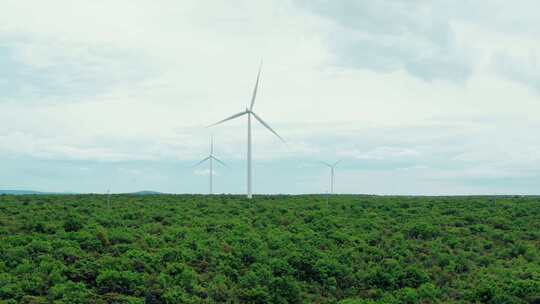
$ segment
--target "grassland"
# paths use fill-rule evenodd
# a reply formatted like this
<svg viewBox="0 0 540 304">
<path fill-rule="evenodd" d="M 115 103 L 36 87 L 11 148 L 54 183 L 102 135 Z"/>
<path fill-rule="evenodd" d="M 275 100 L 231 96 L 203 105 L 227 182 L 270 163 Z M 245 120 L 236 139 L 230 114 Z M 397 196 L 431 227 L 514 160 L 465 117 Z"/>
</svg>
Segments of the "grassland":
<svg viewBox="0 0 540 304">
<path fill-rule="evenodd" d="M 166 195 L 146 196 L 114 195 L 109 208 L 106 197 L 97 195 L 63 196 L 4 196 L 0 197 L 0 303 L 359 303 L 540 303 L 540 197 L 394 197 L 334 196 L 328 203 L 325 196 L 278 196 L 256 197 L 252 202 L 236 196 L 180 196 Z"/>
</svg>

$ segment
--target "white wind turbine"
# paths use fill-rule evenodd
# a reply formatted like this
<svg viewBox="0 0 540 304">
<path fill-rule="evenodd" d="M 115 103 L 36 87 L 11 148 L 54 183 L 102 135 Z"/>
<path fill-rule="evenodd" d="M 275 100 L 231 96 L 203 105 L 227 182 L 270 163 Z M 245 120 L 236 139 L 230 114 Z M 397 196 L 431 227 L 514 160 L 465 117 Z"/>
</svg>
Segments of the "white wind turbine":
<svg viewBox="0 0 540 304">
<path fill-rule="evenodd" d="M 337 165 L 342 161 L 340 160 L 332 164 L 322 161 L 320 162 L 322 163 L 328 167 L 330 168 L 330 194 L 334 194 L 334 190 L 335 174 L 335 169 Z"/>
<path fill-rule="evenodd" d="M 227 166 L 226 164 L 214 156 L 213 149 L 214 144 L 213 143 L 213 136 L 211 137 L 210 150 L 210 155 L 205 158 L 195 165 L 193 166 L 195 167 L 207 161 L 209 161 L 209 169 L 210 167 L 209 174 L 209 194 L 212 195 L 213 193 L 213 162 L 214 160 L 223 165 L 223 166 Z"/>
<path fill-rule="evenodd" d="M 262 65 L 259 68 L 255 85 L 251 100 L 249 107 L 246 107 L 246 110 L 231 116 L 214 124 L 209 126 L 210 127 L 217 125 L 222 123 L 242 116 L 247 114 L 247 180 L 247 198 L 251 199 L 252 197 L 252 139 L 251 124 L 252 116 L 257 120 L 265 127 L 282 141 L 285 143 L 285 140 L 254 112 L 253 110 L 258 88 Z"/>
<path fill-rule="evenodd" d="M 108 208 L 110 211 L 111 205 L 111 198 L 110 187 L 107 191 L 107 200 Z"/>
</svg>

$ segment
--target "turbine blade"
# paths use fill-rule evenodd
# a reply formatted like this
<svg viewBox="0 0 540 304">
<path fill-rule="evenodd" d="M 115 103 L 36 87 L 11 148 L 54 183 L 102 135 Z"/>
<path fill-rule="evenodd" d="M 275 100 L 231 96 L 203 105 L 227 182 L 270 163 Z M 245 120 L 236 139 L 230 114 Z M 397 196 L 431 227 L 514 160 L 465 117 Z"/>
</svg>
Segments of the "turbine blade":
<svg viewBox="0 0 540 304">
<path fill-rule="evenodd" d="M 211 155 L 213 155 L 214 139 L 212 134 L 211 139 L 210 154 Z"/>
<path fill-rule="evenodd" d="M 258 121 L 270 131 L 275 135 L 284 143 L 286 143 L 286 141 L 276 132 L 265 122 L 258 116 L 253 112 L 251 112 Z"/>
<path fill-rule="evenodd" d="M 207 126 L 208 127 L 212 127 L 222 123 L 233 119 L 239 117 L 248 113 L 248 111 L 243 111 L 239 113 L 238 113 L 220 121 L 211 125 Z"/>
<path fill-rule="evenodd" d="M 209 156 L 205 158 L 196 164 L 191 167 L 195 167 L 203 163 L 211 158 L 211 156 Z"/>
<path fill-rule="evenodd" d="M 257 76 L 256 82 L 252 96 L 252 97 L 249 109 L 251 112 L 253 109 L 257 93 L 260 77 L 262 66 L 262 62 L 261 62 Z"/>
<path fill-rule="evenodd" d="M 326 162 L 322 161 L 319 162 L 321 163 L 331 168 L 332 168 L 332 165 Z"/>
<path fill-rule="evenodd" d="M 333 164 L 333 167 L 335 167 L 341 162 L 343 161 L 341 160 L 338 161 Z"/>
<path fill-rule="evenodd" d="M 225 163 L 214 156 L 212 156 L 213 159 L 221 164 L 226 167 L 229 168 L 229 166 Z"/>
</svg>

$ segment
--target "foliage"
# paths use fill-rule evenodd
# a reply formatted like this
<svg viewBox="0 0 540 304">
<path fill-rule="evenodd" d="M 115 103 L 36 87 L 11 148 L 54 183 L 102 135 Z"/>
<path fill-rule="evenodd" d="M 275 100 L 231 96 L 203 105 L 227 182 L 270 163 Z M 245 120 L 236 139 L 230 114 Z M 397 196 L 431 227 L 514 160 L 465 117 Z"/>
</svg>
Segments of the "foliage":
<svg viewBox="0 0 540 304">
<path fill-rule="evenodd" d="M 114 195 L 109 209 L 106 197 L 97 195 L 47 196 L 4 196 L 0 197 L 0 303 L 342 303 L 540 303 L 540 199 L 535 197 L 412 197 L 332 196 L 329 201 L 324 196 L 260 196 L 250 201 L 238 196 L 222 196 L 156 195 L 152 196 Z"/>
</svg>

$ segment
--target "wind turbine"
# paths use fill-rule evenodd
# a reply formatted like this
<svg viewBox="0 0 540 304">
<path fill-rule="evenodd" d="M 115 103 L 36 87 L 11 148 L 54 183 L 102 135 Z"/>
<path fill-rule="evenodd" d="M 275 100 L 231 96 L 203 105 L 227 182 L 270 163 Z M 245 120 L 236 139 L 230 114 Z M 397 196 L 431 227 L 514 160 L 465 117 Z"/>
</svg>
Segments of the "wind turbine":
<svg viewBox="0 0 540 304">
<path fill-rule="evenodd" d="M 247 115 L 247 198 L 250 199 L 252 198 L 252 135 L 251 126 L 252 116 L 271 132 L 275 135 L 282 141 L 285 143 L 285 140 L 276 132 L 261 118 L 253 111 L 259 83 L 262 65 L 261 62 L 258 72 L 255 85 L 252 96 L 250 105 L 244 111 L 240 112 L 209 126 L 211 127 L 242 116 Z"/>
<path fill-rule="evenodd" d="M 335 169 L 337 165 L 342 161 L 340 160 L 332 164 L 322 161 L 320 162 L 322 163 L 328 167 L 330 168 L 330 194 L 334 194 L 334 189 L 335 173 Z"/>
<path fill-rule="evenodd" d="M 226 164 L 214 156 L 213 151 L 213 145 L 214 147 L 213 140 L 213 136 L 211 137 L 210 150 L 210 155 L 202 160 L 193 167 L 195 167 L 207 161 L 209 161 L 209 169 L 210 167 L 209 174 L 209 194 L 212 195 L 213 193 L 213 162 L 214 160 L 221 164 L 225 166 L 227 166 Z"/>
<path fill-rule="evenodd" d="M 111 207 L 110 201 L 111 203 L 111 196 L 110 189 L 108 189 L 107 192 L 107 201 L 109 211 Z"/>
</svg>

